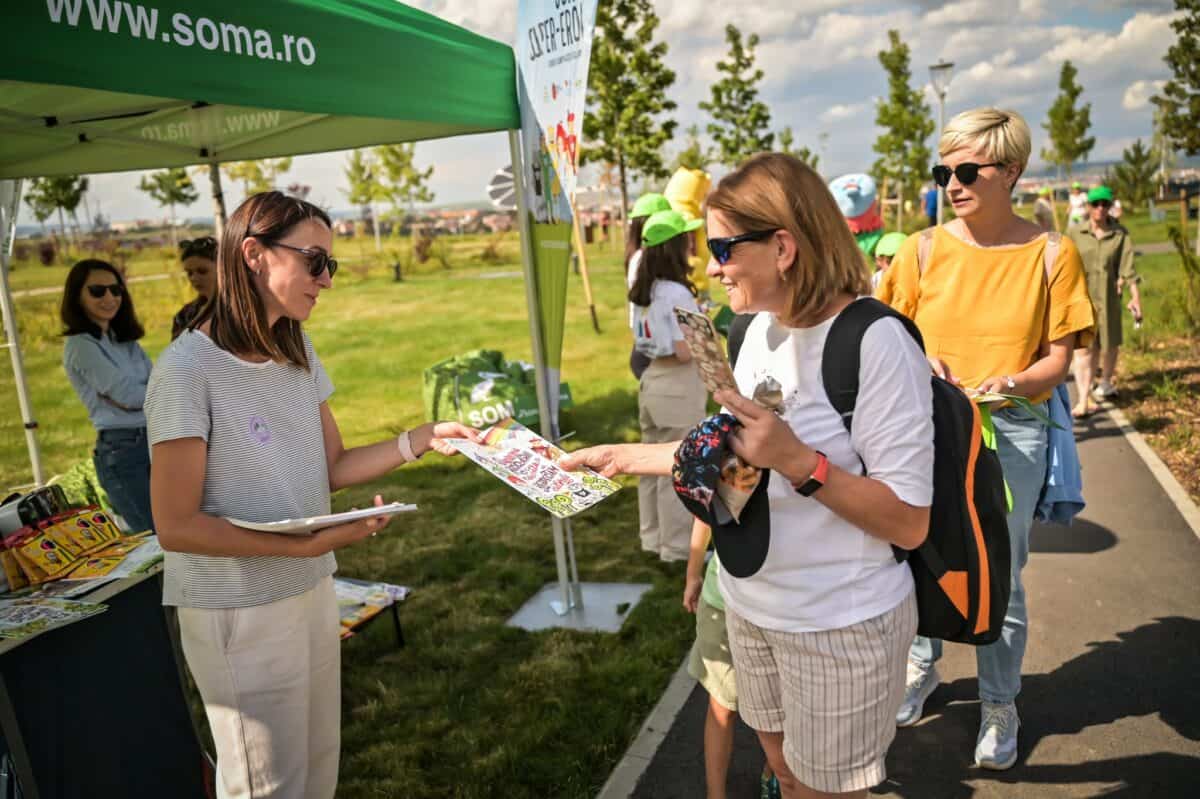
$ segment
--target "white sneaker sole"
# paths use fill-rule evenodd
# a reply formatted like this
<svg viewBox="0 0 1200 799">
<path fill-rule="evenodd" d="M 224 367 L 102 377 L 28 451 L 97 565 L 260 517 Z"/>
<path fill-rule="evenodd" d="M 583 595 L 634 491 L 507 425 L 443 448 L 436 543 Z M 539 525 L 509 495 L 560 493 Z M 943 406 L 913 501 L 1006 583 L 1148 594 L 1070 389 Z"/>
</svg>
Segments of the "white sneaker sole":
<svg viewBox="0 0 1200 799">
<path fill-rule="evenodd" d="M 1018 752 L 1014 752 L 1012 756 L 1008 761 L 1001 763 L 985 762 L 978 759 L 975 760 L 975 766 L 982 768 L 997 771 L 1002 771 L 1010 769 L 1015 764 L 1018 759 Z"/>
</svg>

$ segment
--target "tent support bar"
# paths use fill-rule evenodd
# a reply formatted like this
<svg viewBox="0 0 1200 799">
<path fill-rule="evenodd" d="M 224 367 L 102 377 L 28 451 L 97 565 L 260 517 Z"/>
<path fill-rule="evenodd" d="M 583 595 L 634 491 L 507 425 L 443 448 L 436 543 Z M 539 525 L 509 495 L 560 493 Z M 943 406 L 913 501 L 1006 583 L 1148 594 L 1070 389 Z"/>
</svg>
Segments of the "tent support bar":
<svg viewBox="0 0 1200 799">
<path fill-rule="evenodd" d="M 35 486 L 40 487 L 44 484 L 38 444 L 36 434 L 37 423 L 34 419 L 26 381 L 17 325 L 8 276 L 8 270 L 16 234 L 17 214 L 21 194 L 22 180 L 10 181 L 0 181 L 0 230 L 4 231 L 0 242 L 0 307 L 2 311 L 7 344 L 12 362 L 14 381 L 16 387 Z"/>
<path fill-rule="evenodd" d="M 546 362 L 541 333 L 539 307 L 533 258 L 531 221 L 525 203 L 524 193 L 518 183 L 516 194 L 518 227 L 520 239 L 533 358 L 535 366 L 535 382 L 542 432 L 546 438 L 552 441 L 557 437 L 557 422 L 551 415 L 548 387 L 546 383 Z M 552 606 L 558 615 L 566 615 L 574 605 L 570 583 L 567 550 L 563 521 L 555 516 L 552 520 L 552 528 L 561 600 L 561 607 Z M 508 136 L 515 181 L 522 181 L 524 173 L 519 130 L 509 130 Z"/>
</svg>

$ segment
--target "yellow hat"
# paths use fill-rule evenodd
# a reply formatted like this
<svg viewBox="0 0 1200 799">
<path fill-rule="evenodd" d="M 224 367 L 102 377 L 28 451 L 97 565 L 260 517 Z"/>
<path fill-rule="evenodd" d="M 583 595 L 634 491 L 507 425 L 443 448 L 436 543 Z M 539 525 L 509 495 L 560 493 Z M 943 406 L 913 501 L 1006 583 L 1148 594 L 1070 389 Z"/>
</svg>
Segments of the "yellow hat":
<svg viewBox="0 0 1200 799">
<path fill-rule="evenodd" d="M 711 176 L 702 170 L 681 167 L 671 177 L 663 193 L 667 198 L 673 209 L 692 219 L 700 218 L 702 204 L 708 193 L 712 183 Z"/>
</svg>

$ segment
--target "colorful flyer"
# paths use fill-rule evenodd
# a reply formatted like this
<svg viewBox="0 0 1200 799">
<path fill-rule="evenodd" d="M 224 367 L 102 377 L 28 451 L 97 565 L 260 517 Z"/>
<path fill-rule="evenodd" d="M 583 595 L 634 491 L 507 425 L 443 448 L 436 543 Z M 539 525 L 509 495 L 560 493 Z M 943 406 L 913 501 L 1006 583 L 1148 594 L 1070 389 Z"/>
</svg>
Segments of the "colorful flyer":
<svg viewBox="0 0 1200 799">
<path fill-rule="evenodd" d="M 0 600 L 0 637 L 9 638 L 21 638 L 84 619 L 104 611 L 107 606 L 61 599 L 29 597 L 20 599 Z"/>
<path fill-rule="evenodd" d="M 563 469 L 556 463 L 567 454 L 513 419 L 506 419 L 483 432 L 484 445 L 478 445 L 466 439 L 446 439 L 467 457 L 556 517 L 568 518 L 601 501 L 620 489 L 618 484 L 590 470 L 570 472 Z"/>
<path fill-rule="evenodd" d="M 738 389 L 732 370 L 712 321 L 704 314 L 677 307 L 674 312 L 689 349 L 698 366 L 702 381 L 711 395 L 725 389 L 737 393 Z"/>
</svg>

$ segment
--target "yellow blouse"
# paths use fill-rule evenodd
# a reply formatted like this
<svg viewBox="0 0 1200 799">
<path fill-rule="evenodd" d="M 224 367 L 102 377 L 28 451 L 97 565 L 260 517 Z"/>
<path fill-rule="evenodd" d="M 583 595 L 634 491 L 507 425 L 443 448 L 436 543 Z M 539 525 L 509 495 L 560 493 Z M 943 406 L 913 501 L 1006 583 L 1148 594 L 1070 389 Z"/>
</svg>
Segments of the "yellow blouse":
<svg viewBox="0 0 1200 799">
<path fill-rule="evenodd" d="M 927 355 L 941 358 L 965 387 L 976 387 L 990 377 L 1019 374 L 1040 358 L 1042 343 L 1077 334 L 1076 347 L 1088 345 L 1093 335 L 1094 316 L 1083 267 L 1076 245 L 1063 236 L 1048 282 L 1044 264 L 1047 236 L 1040 236 L 1023 245 L 983 248 L 964 242 L 938 227 L 931 241 L 923 274 L 917 265 L 920 234 L 910 236 L 897 253 L 876 290 L 876 297 L 915 321 L 924 338 Z M 1029 398 L 1034 402 L 1046 401 L 1052 392 Z"/>
</svg>

